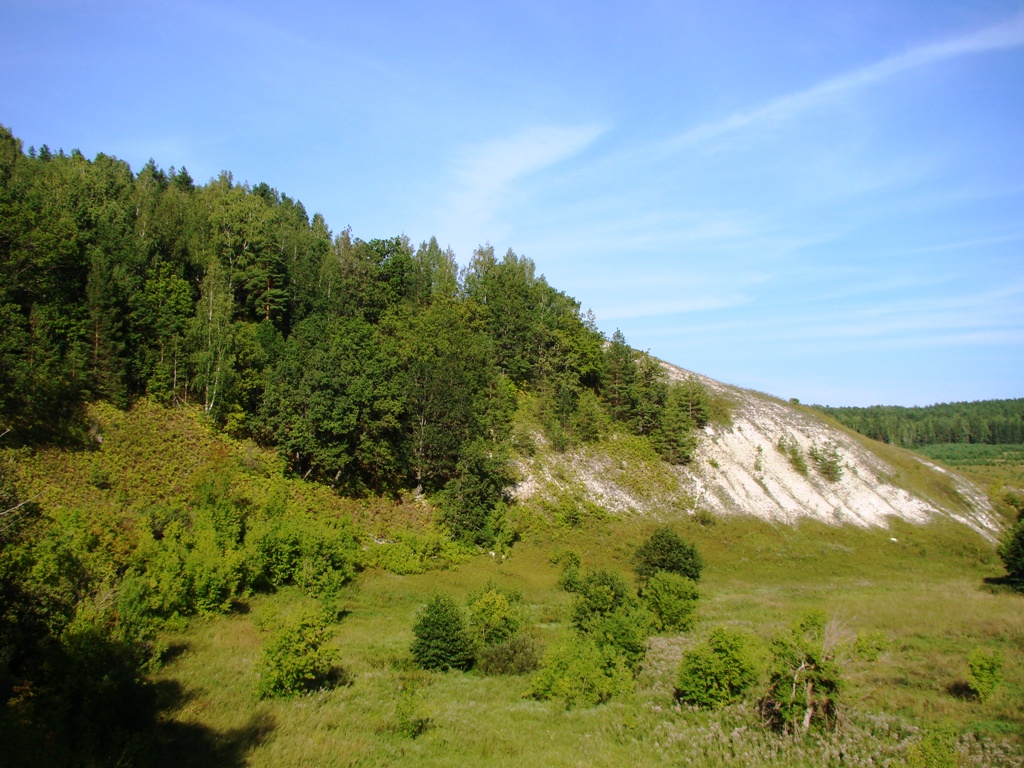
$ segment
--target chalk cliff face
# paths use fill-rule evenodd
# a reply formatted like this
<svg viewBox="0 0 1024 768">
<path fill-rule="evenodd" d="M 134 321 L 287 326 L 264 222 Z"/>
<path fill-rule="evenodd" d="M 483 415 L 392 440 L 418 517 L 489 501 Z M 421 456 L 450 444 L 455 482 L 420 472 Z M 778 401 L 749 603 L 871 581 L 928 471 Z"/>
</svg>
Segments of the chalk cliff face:
<svg viewBox="0 0 1024 768">
<path fill-rule="evenodd" d="M 998 536 L 999 523 L 983 491 L 968 481 L 908 452 L 879 445 L 836 427 L 812 411 L 762 394 L 726 385 L 675 366 L 664 364 L 671 379 L 697 378 L 708 389 L 732 402 L 732 417 L 730 426 L 708 425 L 701 435 L 691 463 L 685 467 L 653 466 L 651 460 L 637 464 L 604 444 L 560 455 L 554 454 L 522 461 L 523 480 L 515 492 L 520 501 L 538 497 L 552 499 L 574 494 L 613 513 L 670 517 L 705 510 L 717 514 L 747 514 L 776 522 L 791 523 L 804 516 L 835 524 L 848 523 L 864 526 L 885 526 L 890 516 L 921 524 L 936 515 L 949 516 L 993 540 Z M 822 466 L 812 458 L 816 454 L 824 460 Z"/>
</svg>

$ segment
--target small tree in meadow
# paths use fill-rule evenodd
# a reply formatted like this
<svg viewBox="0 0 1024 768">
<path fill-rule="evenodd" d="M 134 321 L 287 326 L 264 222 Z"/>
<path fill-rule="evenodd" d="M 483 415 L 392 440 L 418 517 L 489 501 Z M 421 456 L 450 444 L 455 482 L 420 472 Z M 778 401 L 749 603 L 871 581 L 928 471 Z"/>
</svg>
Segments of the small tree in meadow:
<svg viewBox="0 0 1024 768">
<path fill-rule="evenodd" d="M 431 597 L 413 627 L 414 639 L 410 649 L 417 665 L 423 669 L 444 671 L 449 669 L 466 670 L 474 664 L 474 645 L 463 610 L 451 596 L 442 593 L 438 593 Z"/>
<path fill-rule="evenodd" d="M 590 638 L 603 648 L 610 647 L 624 658 L 631 670 L 636 670 L 643 659 L 646 649 L 646 642 L 651 632 L 654 617 L 637 599 L 634 591 L 620 574 L 609 570 L 597 569 L 586 573 L 581 579 L 572 608 L 572 622 L 579 634 Z"/>
<path fill-rule="evenodd" d="M 699 582 L 703 565 L 702 558 L 694 546 L 684 541 L 678 533 L 666 526 L 657 529 L 639 546 L 634 554 L 634 571 L 641 580 L 647 580 L 660 570 L 677 574 Z"/>
<path fill-rule="evenodd" d="M 643 600 L 655 618 L 658 628 L 662 631 L 685 631 L 690 629 L 693 625 L 699 595 L 696 582 L 678 574 L 660 570 L 649 579 L 642 592 Z"/>
<path fill-rule="evenodd" d="M 626 661 L 614 648 L 600 645 L 590 636 L 575 638 L 548 648 L 545 654 L 540 668 L 533 678 L 530 693 L 534 698 L 560 700 L 564 702 L 567 709 L 594 706 L 633 689 L 633 675 Z"/>
<path fill-rule="evenodd" d="M 998 551 L 1006 569 L 1008 578 L 1019 590 L 1024 590 L 1024 519 L 1021 519 L 1007 532 L 1002 541 Z"/>
<path fill-rule="evenodd" d="M 717 708 L 737 700 L 757 679 L 757 661 L 753 652 L 750 638 L 738 632 L 725 627 L 718 627 L 712 631 L 707 640 L 697 645 L 684 654 L 677 677 L 675 696 L 681 702 L 704 708 Z"/>
<path fill-rule="evenodd" d="M 329 618 L 324 612 L 309 610 L 288 619 L 272 635 L 264 648 L 259 666 L 260 676 L 257 690 L 261 697 L 288 697 L 315 690 L 324 686 L 329 682 L 336 653 L 326 646 L 330 638 Z"/>
</svg>

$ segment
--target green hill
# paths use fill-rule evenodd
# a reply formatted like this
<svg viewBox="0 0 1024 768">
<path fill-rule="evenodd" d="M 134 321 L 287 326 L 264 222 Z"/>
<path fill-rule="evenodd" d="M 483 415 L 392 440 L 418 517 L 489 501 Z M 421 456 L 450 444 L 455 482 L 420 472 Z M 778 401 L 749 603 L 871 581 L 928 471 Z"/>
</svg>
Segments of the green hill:
<svg viewBox="0 0 1024 768">
<path fill-rule="evenodd" d="M 605 340 L 577 302 L 547 284 L 527 258 L 480 247 L 463 273 L 434 240 L 416 247 L 403 238 L 363 242 L 265 185 L 237 185 L 228 173 L 201 187 L 184 170 L 132 169 L 114 158 L 28 152 L 4 131 L 0 135 L 0 538 L 0 744 L 10 765 L 660 765 L 1024 765 L 1024 632 L 1020 596 L 1006 585 L 994 540 L 1009 521 L 972 483 L 896 448 L 859 439 L 810 411 L 668 366 L 629 347 L 621 333 Z M 683 660 L 715 670 L 723 646 L 734 650 L 722 708 L 698 709 L 675 693 Z M 469 670 L 430 671 L 412 646 L 428 624 L 457 664 Z"/>
</svg>

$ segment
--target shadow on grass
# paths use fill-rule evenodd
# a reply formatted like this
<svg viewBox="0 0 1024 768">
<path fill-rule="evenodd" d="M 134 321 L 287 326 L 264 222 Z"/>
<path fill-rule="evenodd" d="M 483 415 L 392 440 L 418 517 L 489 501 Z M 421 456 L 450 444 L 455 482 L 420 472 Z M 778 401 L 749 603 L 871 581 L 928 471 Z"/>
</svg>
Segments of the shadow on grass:
<svg viewBox="0 0 1024 768">
<path fill-rule="evenodd" d="M 946 686 L 946 692 L 957 699 L 964 701 L 975 701 L 979 700 L 978 694 L 970 684 L 962 680 L 958 680 Z"/>
<path fill-rule="evenodd" d="M 268 740 L 277 724 L 271 715 L 257 711 L 243 727 L 219 731 L 195 723 L 183 723 L 172 719 L 160 720 L 155 724 L 149 757 L 144 763 L 149 768 L 187 768 L 191 766 L 215 768 L 240 768 L 247 764 L 247 755 Z M 164 682 L 157 685 L 161 712 L 178 710 L 193 696 L 175 682 Z"/>
<path fill-rule="evenodd" d="M 983 581 L 986 590 L 994 594 L 1013 593 L 1024 594 L 1024 582 L 1012 578 L 1008 576 L 1003 576 L 999 577 L 985 577 Z"/>
</svg>

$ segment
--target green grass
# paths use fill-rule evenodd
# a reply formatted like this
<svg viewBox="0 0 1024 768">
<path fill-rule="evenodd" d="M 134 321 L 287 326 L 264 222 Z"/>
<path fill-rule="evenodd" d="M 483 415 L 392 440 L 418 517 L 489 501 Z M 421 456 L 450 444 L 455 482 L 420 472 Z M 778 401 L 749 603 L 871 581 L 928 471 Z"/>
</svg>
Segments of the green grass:
<svg viewBox="0 0 1024 768">
<path fill-rule="evenodd" d="M 662 520 L 587 515 L 575 526 L 535 514 L 506 558 L 477 553 L 449 569 L 404 575 L 368 568 L 339 595 L 334 639 L 346 685 L 290 700 L 260 700 L 256 694 L 258 659 L 277 618 L 309 600 L 297 587 L 251 597 L 230 614 L 194 619 L 163 637 L 169 648 L 164 665 L 151 675 L 164 703 L 159 765 L 350 766 L 487 764 L 496 766 L 743 765 L 803 766 L 900 763 L 925 732 L 951 727 L 960 737 L 961 764 L 997 766 L 1024 764 L 1024 596 L 988 587 L 986 580 L 1003 574 L 993 546 L 962 525 L 940 521 L 921 527 L 893 519 L 886 531 L 805 521 L 790 527 L 734 516 L 707 518 L 702 526 L 683 512 L 671 524 L 699 549 L 705 562 L 696 626 L 691 632 L 652 638 L 634 695 L 599 707 L 567 711 L 557 703 L 528 700 L 529 679 L 413 670 L 409 650 L 414 619 L 433 591 L 446 590 L 461 599 L 489 581 L 520 591 L 535 633 L 545 645 L 568 635 L 569 595 L 559 589 L 552 555 L 570 548 L 580 553 L 584 567 L 608 567 L 628 574 L 633 551 Z M 233 491 L 257 505 L 272 503 L 275 495 L 305 514 L 348 515 L 363 529 L 364 542 L 393 530 L 428 531 L 430 511 L 417 500 L 344 500 L 323 488 L 284 478 L 275 455 L 211 433 L 194 413 L 144 406 L 128 414 L 98 409 L 94 415 L 106 438 L 98 452 L 43 451 L 15 456 L 22 485 L 55 519 L 85 516 L 115 545 L 138 509 L 154 502 L 185 503 L 210 468 L 229 467 Z M 672 697 L 672 684 L 682 653 L 720 623 L 747 629 L 764 643 L 810 608 L 821 608 L 851 637 L 872 633 L 882 640 L 876 661 L 848 661 L 842 733 L 799 741 L 779 738 L 760 727 L 753 696 L 716 714 L 678 708 Z M 968 653 L 979 646 L 1002 651 L 1004 683 L 984 702 L 965 694 Z M 938 494 L 949 493 L 938 472 L 916 470 L 913 458 L 897 451 L 901 478 Z M 616 460 L 648 465 L 642 446 L 622 443 Z M 411 739 L 409 722 L 423 724 L 422 733 Z M 109 481 L 95 485 L 97 462 Z"/>
<path fill-rule="evenodd" d="M 985 482 L 1006 484 L 1019 486 L 1024 485 L 1024 446 L 1018 445 L 953 444 L 937 444 L 917 447 L 916 452 L 955 468 Z"/>
<path fill-rule="evenodd" d="M 978 764 L 1019 766 L 1024 760 L 1020 737 L 1024 730 L 1024 597 L 985 590 L 983 579 L 1000 573 L 990 546 L 960 526 L 945 524 L 919 527 L 902 524 L 884 532 L 804 523 L 792 529 L 743 518 L 721 518 L 711 527 L 680 523 L 680 531 L 700 548 L 707 563 L 696 631 L 654 639 L 634 697 L 597 708 L 567 712 L 557 704 L 524 699 L 526 678 L 488 678 L 475 673 L 423 673 L 410 670 L 408 647 L 415 614 L 434 590 L 447 590 L 461 598 L 490 579 L 521 592 L 541 639 L 548 643 L 567 633 L 568 596 L 556 587 L 557 568 L 549 564 L 551 553 L 570 547 L 582 553 L 584 566 L 614 567 L 626 572 L 632 548 L 649 533 L 643 526 L 614 521 L 584 530 L 554 528 L 519 543 L 505 561 L 481 555 L 451 571 L 405 576 L 369 571 L 341 597 L 348 614 L 338 625 L 336 639 L 351 685 L 291 701 L 259 702 L 253 694 L 260 636 L 255 626 L 300 597 L 290 590 L 252 600 L 250 612 L 204 621 L 171 640 L 186 648 L 156 676 L 189 692 L 185 702 L 169 715 L 178 722 L 222 733 L 240 733 L 258 723 L 273 725 L 247 755 L 250 765 L 461 765 L 650 765 L 675 764 L 687 753 L 700 765 L 752 764 L 803 765 L 829 764 L 827 742 L 789 743 L 760 730 L 750 702 L 713 715 L 678 709 L 670 692 L 681 653 L 713 626 L 724 623 L 749 629 L 765 641 L 808 608 L 823 608 L 851 634 L 878 632 L 886 645 L 876 663 L 848 662 L 846 749 L 881 756 L 903 754 L 922 729 L 946 726 L 983 736 L 971 749 L 1006 750 Z M 1003 651 L 1005 682 L 986 703 L 962 697 L 969 650 L 979 645 Z M 430 723 L 416 740 L 402 734 L 396 707 L 412 686 L 412 714 Z M 893 743 L 879 743 L 881 728 Z"/>
</svg>

